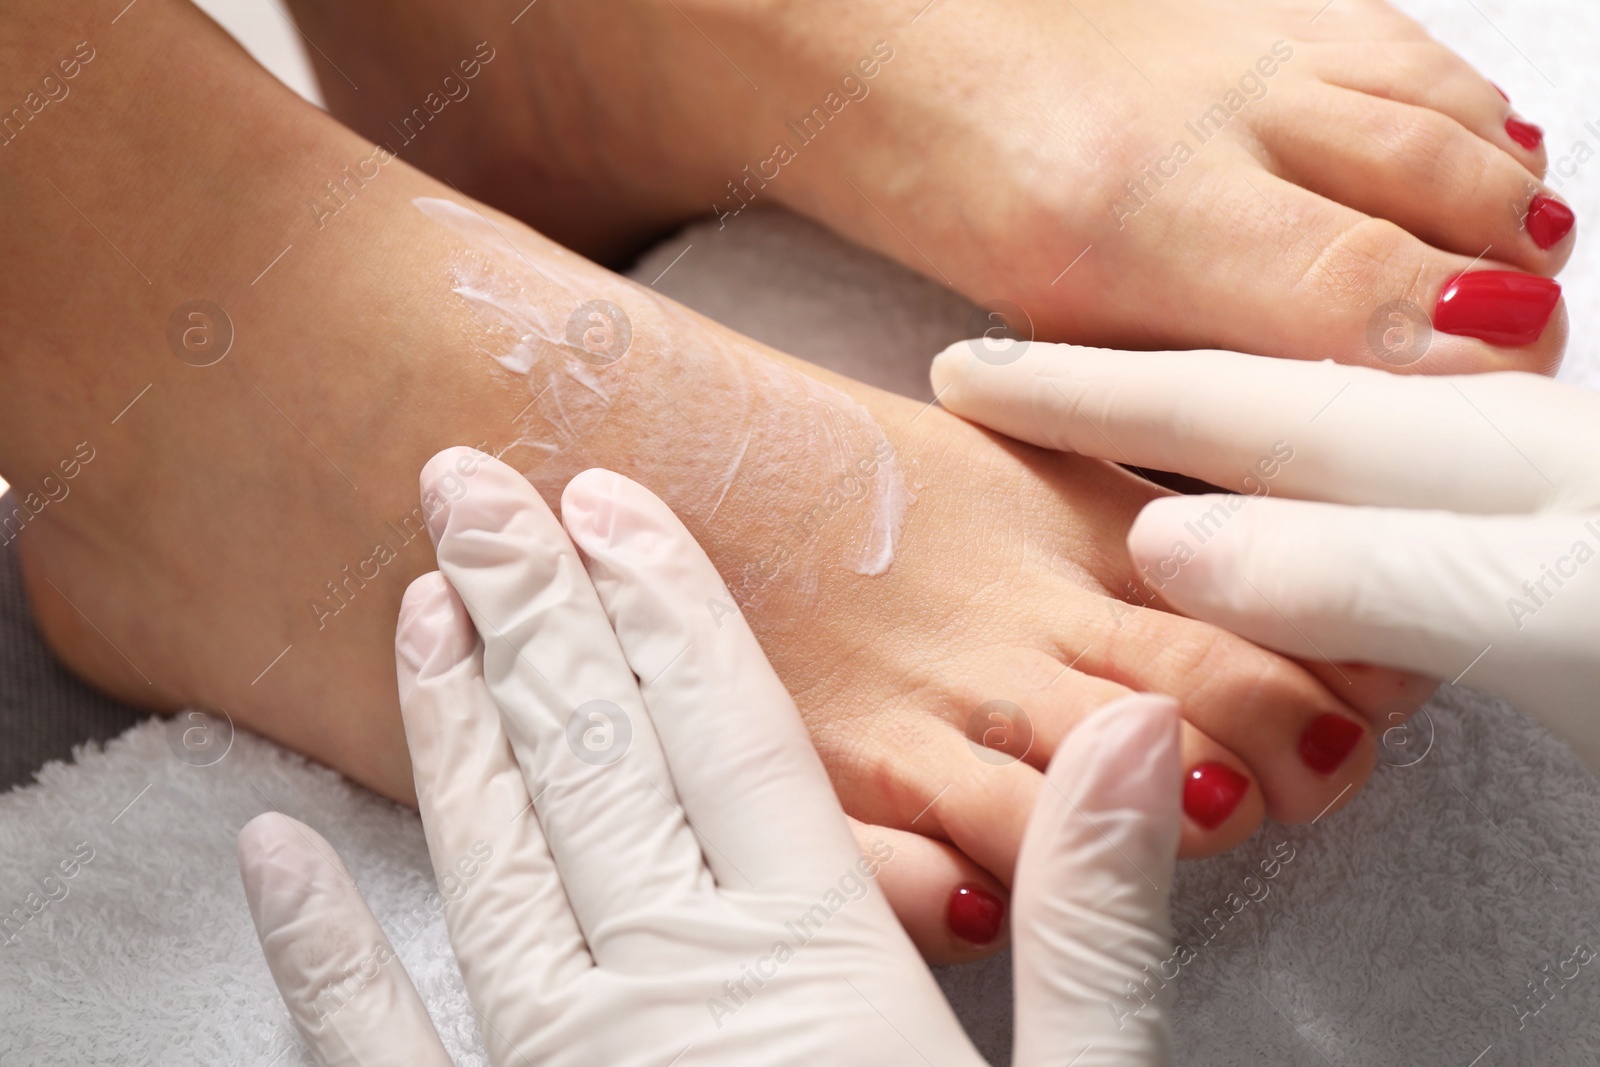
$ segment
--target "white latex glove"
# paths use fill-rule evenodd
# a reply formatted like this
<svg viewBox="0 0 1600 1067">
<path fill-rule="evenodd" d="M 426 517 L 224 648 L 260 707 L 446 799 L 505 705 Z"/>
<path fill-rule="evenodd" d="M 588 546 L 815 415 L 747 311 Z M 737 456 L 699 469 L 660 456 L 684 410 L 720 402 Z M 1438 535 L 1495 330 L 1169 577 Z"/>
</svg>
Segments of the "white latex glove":
<svg viewBox="0 0 1600 1067">
<path fill-rule="evenodd" d="M 424 470 L 424 504 L 458 488 L 433 521 L 441 568 L 408 590 L 397 636 L 401 700 L 422 817 L 453 946 L 495 1065 L 982 1063 L 872 880 L 891 857 L 862 857 L 795 708 L 740 614 L 712 609 L 732 604 L 714 568 L 670 510 L 644 488 L 603 470 L 579 475 L 563 495 L 564 529 L 520 475 L 486 456 L 471 479 L 448 481 L 463 450 L 445 451 Z M 1179 824 L 1178 709 L 1165 698 L 1131 697 L 1096 714 L 1063 744 L 1025 841 L 1013 903 L 1019 995 L 1019 1062 L 1136 1065 L 1166 1062 L 1165 1016 L 1124 993 L 1171 953 L 1163 933 Z M 300 1032 L 322 1064 L 449 1063 L 415 990 L 342 864 L 322 837 L 283 815 L 267 814 L 244 827 L 238 844 L 245 887 L 269 965 Z"/>
<path fill-rule="evenodd" d="M 934 360 L 931 379 L 943 404 L 955 413 L 1032 444 L 1195 477 L 1242 495 L 1167 497 L 1145 507 L 1128 538 L 1148 588 L 1178 609 L 1295 657 L 1401 668 L 1497 693 L 1540 718 L 1596 770 L 1600 765 L 1600 396 L 1529 374 L 1504 373 L 1451 377 L 1402 376 L 1332 363 L 1300 363 L 1221 352 L 1143 353 L 1030 343 L 951 347 Z"/>
</svg>

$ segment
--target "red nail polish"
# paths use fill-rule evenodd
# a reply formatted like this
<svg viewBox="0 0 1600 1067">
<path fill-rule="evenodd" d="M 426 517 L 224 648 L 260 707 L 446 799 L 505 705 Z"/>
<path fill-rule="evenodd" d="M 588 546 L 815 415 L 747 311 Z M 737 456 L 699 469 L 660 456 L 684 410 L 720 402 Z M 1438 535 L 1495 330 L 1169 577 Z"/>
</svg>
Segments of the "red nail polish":
<svg viewBox="0 0 1600 1067">
<path fill-rule="evenodd" d="M 1497 345 L 1514 346 L 1530 344 L 1540 337 L 1561 296 L 1561 286 L 1550 279 L 1516 272 L 1479 271 L 1460 275 L 1448 282 L 1441 293 L 1434 313 L 1433 326 L 1443 333 L 1472 337 Z"/>
<path fill-rule="evenodd" d="M 1575 214 L 1568 206 L 1550 197 L 1537 195 L 1531 199 L 1525 222 L 1527 231 L 1539 248 L 1548 250 L 1568 235 L 1575 223 Z"/>
<path fill-rule="evenodd" d="M 1227 765 L 1217 762 L 1209 762 L 1194 767 L 1186 777 L 1183 790 L 1183 809 L 1190 818 L 1206 830 L 1213 830 L 1230 817 L 1249 788 L 1249 780 Z"/>
<path fill-rule="evenodd" d="M 1537 150 L 1542 143 L 1544 134 L 1542 128 L 1514 117 L 1506 119 L 1505 127 L 1509 136 L 1526 150 L 1531 151 Z"/>
<path fill-rule="evenodd" d="M 1360 725 L 1339 715 L 1330 713 L 1320 716 L 1305 729 L 1300 739 L 1299 750 L 1302 761 L 1316 773 L 1329 775 L 1341 765 L 1358 743 L 1365 732 Z"/>
<path fill-rule="evenodd" d="M 1507 93 L 1499 86 L 1497 84 L 1491 83 L 1491 85 L 1500 96 L 1509 103 L 1510 99 Z"/>
<path fill-rule="evenodd" d="M 1005 903 L 997 897 L 976 885 L 962 885 L 953 892 L 947 907 L 947 922 L 951 931 L 960 939 L 976 945 L 989 945 L 999 936 L 1005 917 Z"/>
</svg>

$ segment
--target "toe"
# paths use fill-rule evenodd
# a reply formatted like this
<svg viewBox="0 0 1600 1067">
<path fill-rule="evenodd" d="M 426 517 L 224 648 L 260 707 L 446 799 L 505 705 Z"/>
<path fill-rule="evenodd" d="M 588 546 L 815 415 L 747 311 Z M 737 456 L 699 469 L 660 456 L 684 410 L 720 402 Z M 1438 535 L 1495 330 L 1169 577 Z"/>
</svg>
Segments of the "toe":
<svg viewBox="0 0 1600 1067">
<path fill-rule="evenodd" d="M 1027 820 L 992 804 L 987 772 L 991 767 L 1003 773 L 997 780 L 1012 781 L 1006 765 L 1018 761 L 1042 773 L 1070 731 L 1100 708 L 1129 694 L 1131 689 L 1083 667 L 1086 662 L 1108 670 L 1111 663 L 1095 657 L 1093 644 L 1087 649 L 1063 650 L 1054 657 L 1037 654 L 1037 664 L 1020 658 L 959 699 L 953 724 L 965 738 L 966 750 L 953 759 L 945 778 L 961 784 L 951 790 L 950 800 L 969 795 L 960 812 L 945 802 L 937 806 L 943 828 L 965 849 L 964 841 L 1007 842 L 1005 856 L 1019 842 Z M 1256 832 L 1267 807 L 1248 762 L 1186 721 L 1181 736 L 1185 785 L 1185 815 L 1179 855 L 1189 859 L 1227 851 Z M 1141 610 L 1123 606 L 1124 613 Z M 965 810 L 976 803 L 977 812 Z"/>
<path fill-rule="evenodd" d="M 1300 664 L 1338 698 L 1361 714 L 1378 729 L 1383 729 L 1397 718 L 1402 720 L 1427 703 L 1439 686 L 1438 680 L 1402 671 L 1365 664 L 1338 664 L 1302 660 Z"/>
<path fill-rule="evenodd" d="M 1364 784 L 1377 760 L 1373 733 L 1362 715 L 1337 699 L 1303 668 L 1220 630 L 1154 609 L 1140 609 L 1106 645 L 1101 661 L 1079 666 L 1098 674 L 1118 676 L 1133 689 L 1170 694 L 1182 703 L 1186 721 L 1249 772 L 1258 781 L 1268 816 L 1281 822 L 1310 822 L 1348 800 Z"/>
<path fill-rule="evenodd" d="M 1210 301 L 1193 299 L 1200 288 L 1184 287 L 1174 298 L 1188 297 L 1181 332 L 1205 338 L 1203 345 L 1293 358 L 1330 359 L 1408 373 L 1442 374 L 1510 370 L 1550 373 L 1559 365 L 1568 327 L 1558 284 L 1539 276 L 1508 271 L 1508 264 L 1489 258 L 1475 258 L 1436 249 L 1391 222 L 1370 216 L 1272 175 L 1235 168 L 1210 175 L 1196 194 L 1210 201 L 1208 213 L 1190 213 L 1182 241 L 1223 251 L 1227 261 L 1206 266 L 1208 277 L 1225 272 L 1237 280 L 1232 286 L 1207 288 Z"/>
<path fill-rule="evenodd" d="M 1550 277 L 1564 265 L 1574 246 L 1572 212 L 1502 145 L 1493 143 L 1441 111 L 1324 85 L 1287 89 L 1283 107 L 1274 110 L 1259 132 L 1280 176 L 1325 197 L 1376 218 L 1389 220 L 1436 248 L 1470 257 L 1491 259 Z"/>
<path fill-rule="evenodd" d="M 914 944 L 930 963 L 938 965 L 970 962 L 1002 950 L 1008 944 L 1009 893 L 1000 882 L 951 845 L 914 833 L 849 820 L 863 855 L 879 861 L 877 882 Z"/>
<path fill-rule="evenodd" d="M 1504 151 L 1536 177 L 1545 175 L 1547 158 L 1541 132 L 1516 113 L 1504 93 L 1455 53 L 1433 41 L 1393 42 L 1381 47 L 1327 49 L 1316 56 L 1317 74 L 1326 83 L 1364 94 L 1435 111 L 1451 118 L 1478 137 Z"/>
<path fill-rule="evenodd" d="M 916 735 L 916 758 L 900 763 L 894 774 L 900 804 L 882 823 L 903 831 L 921 834 L 949 842 L 1006 886 L 1010 886 L 1023 835 L 1044 779 L 1040 772 L 1020 759 L 1000 751 L 981 751 L 945 722 L 918 714 L 896 731 L 903 739 L 907 733 Z"/>
<path fill-rule="evenodd" d="M 948 893 L 965 884 L 988 885 L 966 875 L 981 868 L 1001 887 L 1010 886 L 1019 849 L 1045 778 L 1041 771 L 1071 728 L 1105 703 L 1128 694 L 1127 689 L 1058 665 L 1059 680 L 1046 691 L 1032 690 L 974 704 L 953 699 L 950 720 L 980 720 L 985 726 L 969 729 L 919 712 L 908 714 L 858 747 L 864 759 L 829 762 L 852 817 L 871 822 L 870 831 L 914 836 L 913 862 L 886 874 L 885 890 L 911 931 L 926 955 L 941 960 L 984 955 L 989 947 L 949 929 Z M 1245 840 L 1257 830 L 1267 810 L 1266 799 L 1248 762 L 1186 722 L 1182 734 L 1186 813 L 1179 856 L 1194 858 L 1221 853 Z M 921 839 L 950 843 L 960 855 L 934 856 Z"/>
<path fill-rule="evenodd" d="M 1264 795 L 1251 770 L 1240 757 L 1186 721 L 1182 726 L 1183 790 L 1182 794 L 1184 818 L 1180 840 L 1179 856 L 1185 858 L 1197 858 L 1218 854 L 1233 848 L 1255 833 L 1267 813 Z"/>
</svg>

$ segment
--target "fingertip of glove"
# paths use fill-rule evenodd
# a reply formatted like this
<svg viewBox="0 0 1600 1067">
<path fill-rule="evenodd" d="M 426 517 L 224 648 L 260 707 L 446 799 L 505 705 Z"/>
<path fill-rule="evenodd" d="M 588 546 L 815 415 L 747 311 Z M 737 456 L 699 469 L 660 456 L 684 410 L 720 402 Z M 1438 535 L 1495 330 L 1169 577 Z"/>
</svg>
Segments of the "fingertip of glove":
<svg viewBox="0 0 1600 1067">
<path fill-rule="evenodd" d="M 1244 514 L 1256 498 L 1231 494 L 1215 493 L 1195 496 L 1183 495 L 1157 498 L 1144 506 L 1129 530 L 1126 541 L 1134 565 L 1147 585 L 1171 598 L 1170 586 L 1201 588 L 1213 583 L 1222 584 L 1241 531 L 1247 527 L 1250 514 Z"/>
<path fill-rule="evenodd" d="M 277 811 L 270 811 L 255 816 L 241 828 L 236 840 L 236 848 L 241 869 L 253 868 L 260 859 L 269 855 L 294 832 L 295 821 Z"/>
<path fill-rule="evenodd" d="M 1139 792 L 1160 785 L 1163 779 L 1175 792 L 1179 778 L 1181 706 L 1174 698 L 1157 694 L 1133 694 L 1104 705 L 1075 727 L 1051 764 L 1050 777 L 1075 789 L 1097 789 L 1096 784 L 1127 786 Z"/>
<path fill-rule="evenodd" d="M 402 707 L 406 705 L 419 680 L 425 675 L 434 676 L 447 670 L 471 654 L 476 645 L 477 636 L 470 619 L 454 590 L 441 572 L 434 571 L 419 577 L 410 584 L 402 600 L 396 632 L 395 646 Z"/>
<path fill-rule="evenodd" d="M 277 811 L 269 811 L 253 817 L 238 833 L 236 847 L 241 876 L 252 915 L 260 930 L 276 928 L 293 917 L 306 899 L 315 895 L 330 876 L 350 880 L 349 872 L 330 844 L 312 828 Z"/>
<path fill-rule="evenodd" d="M 580 473 L 569 481 L 561 496 L 561 519 L 568 532 L 576 538 L 581 535 L 585 541 L 602 545 L 610 542 L 614 519 L 614 503 L 622 492 L 628 480 L 615 472 L 602 468 L 591 468 Z"/>
<path fill-rule="evenodd" d="M 1148 748 L 1160 744 L 1177 745 L 1181 708 L 1177 699 L 1162 694 L 1134 693 L 1117 699 L 1095 710 L 1074 729 L 1073 734 L 1102 745 L 1114 741 L 1123 741 L 1130 747 Z"/>
<path fill-rule="evenodd" d="M 1127 544 L 1136 566 L 1146 570 L 1153 567 L 1188 541 L 1184 525 L 1193 515 L 1195 498 L 1180 496 L 1159 497 L 1145 505 L 1136 518 L 1127 536 Z"/>
<path fill-rule="evenodd" d="M 970 358 L 971 354 L 966 341 L 953 343 L 935 355 L 930 365 L 930 381 L 936 395 L 942 393 L 958 380 L 966 362 L 963 356 Z"/>
<path fill-rule="evenodd" d="M 581 473 L 570 481 L 562 496 L 562 522 L 574 542 L 591 554 L 604 549 L 627 549 L 636 555 L 646 555 L 678 526 L 670 508 L 647 488 L 615 472 L 594 468 Z"/>
<path fill-rule="evenodd" d="M 452 505 L 466 494 L 467 482 L 484 464 L 498 462 L 492 456 L 468 446 L 452 446 L 437 453 L 424 465 L 419 477 L 419 491 L 431 540 L 436 547 L 448 523 Z"/>
</svg>

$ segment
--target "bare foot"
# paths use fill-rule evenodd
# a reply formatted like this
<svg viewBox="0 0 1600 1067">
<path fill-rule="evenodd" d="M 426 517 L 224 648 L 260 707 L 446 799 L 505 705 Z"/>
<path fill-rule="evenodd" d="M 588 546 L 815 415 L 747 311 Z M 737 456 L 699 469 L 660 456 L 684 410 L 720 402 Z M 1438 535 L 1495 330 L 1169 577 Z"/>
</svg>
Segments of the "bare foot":
<svg viewBox="0 0 1600 1067">
<path fill-rule="evenodd" d="M 1555 275 L 1573 249 L 1571 213 L 1544 184 L 1541 137 L 1483 77 L 1382 0 L 1300 0 L 1266 7 L 1248 0 L 1085 0 L 1078 2 L 734 4 L 721 0 L 594 5 L 547 0 L 516 18 L 488 0 L 411 4 L 403 20 L 382 5 L 301 3 L 294 6 L 307 31 L 359 86 L 319 66 L 333 112 L 419 165 L 591 255 L 619 255 L 661 229 L 712 209 L 731 226 L 748 204 L 782 202 L 982 302 L 1006 301 L 1013 326 L 1046 338 L 1117 347 L 1213 347 L 1426 372 L 1555 368 L 1567 339 Z M 477 94 L 414 139 L 393 127 L 478 40 L 511 57 L 484 72 Z"/>
<path fill-rule="evenodd" d="M 1202 855 L 1243 839 L 1264 815 L 1302 821 L 1349 797 L 1375 763 L 1366 720 L 1300 667 L 1207 625 L 1127 603 L 1135 578 L 1123 541 L 1135 513 L 1159 489 L 1113 466 L 1002 441 L 943 413 L 796 363 L 588 263 L 397 161 L 386 161 L 323 226 L 303 202 L 374 149 L 276 86 L 183 3 L 146 0 L 119 23 L 120 49 L 33 138 L 0 155 L 0 173 L 18 206 L 0 235 L 8 343 L 0 369 L 0 472 L 28 494 L 85 440 L 96 452 L 65 498 L 41 508 L 20 533 L 26 575 L 42 630 L 68 665 L 114 696 L 161 710 L 200 700 L 398 800 L 413 794 L 395 696 L 391 635 L 407 582 L 433 565 L 415 488 L 422 463 L 441 448 L 466 441 L 500 453 L 552 497 L 572 470 L 606 465 L 650 486 L 680 513 L 715 561 L 798 701 L 849 812 L 913 840 L 950 842 L 943 869 L 996 889 L 1007 880 L 1045 760 L 1080 716 L 1131 689 L 1171 693 L 1186 704 L 1185 760 L 1198 775 L 1183 850 Z M 38 16 L 1 70 L 27 69 L 85 28 L 56 12 Z M 169 77 L 174 41 L 215 92 L 198 103 Z"/>
</svg>

